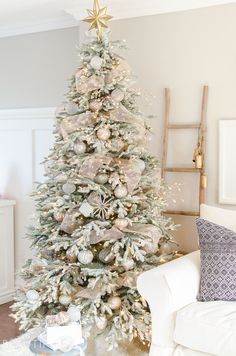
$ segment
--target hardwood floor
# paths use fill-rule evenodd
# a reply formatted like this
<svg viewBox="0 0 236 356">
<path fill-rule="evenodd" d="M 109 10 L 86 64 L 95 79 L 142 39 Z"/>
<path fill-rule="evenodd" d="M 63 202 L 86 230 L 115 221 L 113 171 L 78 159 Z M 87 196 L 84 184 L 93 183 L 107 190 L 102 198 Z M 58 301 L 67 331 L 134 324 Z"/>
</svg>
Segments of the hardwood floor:
<svg viewBox="0 0 236 356">
<path fill-rule="evenodd" d="M 11 309 L 10 311 L 9 307 L 11 304 L 12 303 L 8 303 L 6 304 L 0 305 L 0 343 L 4 341 L 8 341 L 20 335 L 20 332 L 18 328 L 17 324 L 14 323 L 14 320 L 8 315 L 11 313 Z"/>
</svg>

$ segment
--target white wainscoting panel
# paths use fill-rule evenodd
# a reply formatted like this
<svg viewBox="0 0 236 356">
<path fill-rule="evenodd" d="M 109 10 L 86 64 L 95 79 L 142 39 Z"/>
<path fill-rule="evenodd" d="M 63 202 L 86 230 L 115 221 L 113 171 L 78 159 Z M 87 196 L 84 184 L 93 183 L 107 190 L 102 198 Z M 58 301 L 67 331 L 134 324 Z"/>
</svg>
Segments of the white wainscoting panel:
<svg viewBox="0 0 236 356">
<path fill-rule="evenodd" d="M 219 203 L 224 204 L 236 204 L 236 119 L 226 119 L 220 120 L 219 127 Z"/>
<path fill-rule="evenodd" d="M 25 237 L 26 227 L 29 223 L 34 211 L 34 204 L 32 198 L 29 197 L 34 187 L 34 181 L 43 181 L 43 165 L 40 164 L 49 153 L 49 149 L 53 143 L 53 136 L 54 108 L 37 108 L 35 109 L 28 109 L 0 110 L 0 197 L 6 199 L 13 199 L 16 201 L 15 216 L 15 261 L 16 271 L 18 271 L 27 258 L 31 256 L 31 252 L 29 248 L 30 243 Z"/>
</svg>

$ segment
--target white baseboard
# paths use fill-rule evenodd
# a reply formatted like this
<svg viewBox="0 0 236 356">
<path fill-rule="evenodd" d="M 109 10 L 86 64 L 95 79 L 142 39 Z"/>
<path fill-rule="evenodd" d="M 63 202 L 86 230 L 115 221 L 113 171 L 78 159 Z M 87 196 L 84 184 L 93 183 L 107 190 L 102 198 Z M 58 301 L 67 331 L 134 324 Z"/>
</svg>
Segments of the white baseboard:
<svg viewBox="0 0 236 356">
<path fill-rule="evenodd" d="M 0 296 L 0 305 L 3 304 L 7 303 L 11 301 L 13 301 L 15 293 L 15 290 L 11 290 L 4 293 L 1 293 Z"/>
</svg>

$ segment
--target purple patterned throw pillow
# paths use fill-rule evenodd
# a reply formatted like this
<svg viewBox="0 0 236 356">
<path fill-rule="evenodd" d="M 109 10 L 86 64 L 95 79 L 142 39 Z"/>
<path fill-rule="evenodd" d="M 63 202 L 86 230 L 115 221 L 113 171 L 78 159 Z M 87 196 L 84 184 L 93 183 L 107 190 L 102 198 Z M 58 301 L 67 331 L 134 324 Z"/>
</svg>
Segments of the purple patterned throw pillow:
<svg viewBox="0 0 236 356">
<path fill-rule="evenodd" d="M 224 227 L 205 220 L 200 218 L 196 220 L 199 236 L 199 240 L 201 256 L 201 274 L 200 289 L 197 298 L 198 301 L 214 301 L 219 300 L 232 301 L 236 301 L 236 233 Z"/>
</svg>

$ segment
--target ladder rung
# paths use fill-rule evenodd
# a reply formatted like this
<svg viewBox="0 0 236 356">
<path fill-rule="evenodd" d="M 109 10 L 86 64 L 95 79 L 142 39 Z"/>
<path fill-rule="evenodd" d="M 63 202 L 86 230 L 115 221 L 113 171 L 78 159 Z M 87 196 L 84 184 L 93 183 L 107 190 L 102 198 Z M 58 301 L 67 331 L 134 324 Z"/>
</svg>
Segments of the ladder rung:
<svg viewBox="0 0 236 356">
<path fill-rule="evenodd" d="M 166 127 L 168 127 L 168 129 L 198 129 L 200 128 L 200 124 L 170 124 Z"/>
<path fill-rule="evenodd" d="M 201 170 L 197 168 L 191 167 L 167 167 L 163 169 L 166 172 L 180 172 L 193 173 L 200 172 Z"/>
<path fill-rule="evenodd" d="M 200 213 L 195 211 L 182 211 L 172 210 L 168 210 L 170 211 L 166 211 L 165 214 L 173 215 L 177 215 L 192 216 L 200 216 Z"/>
</svg>

